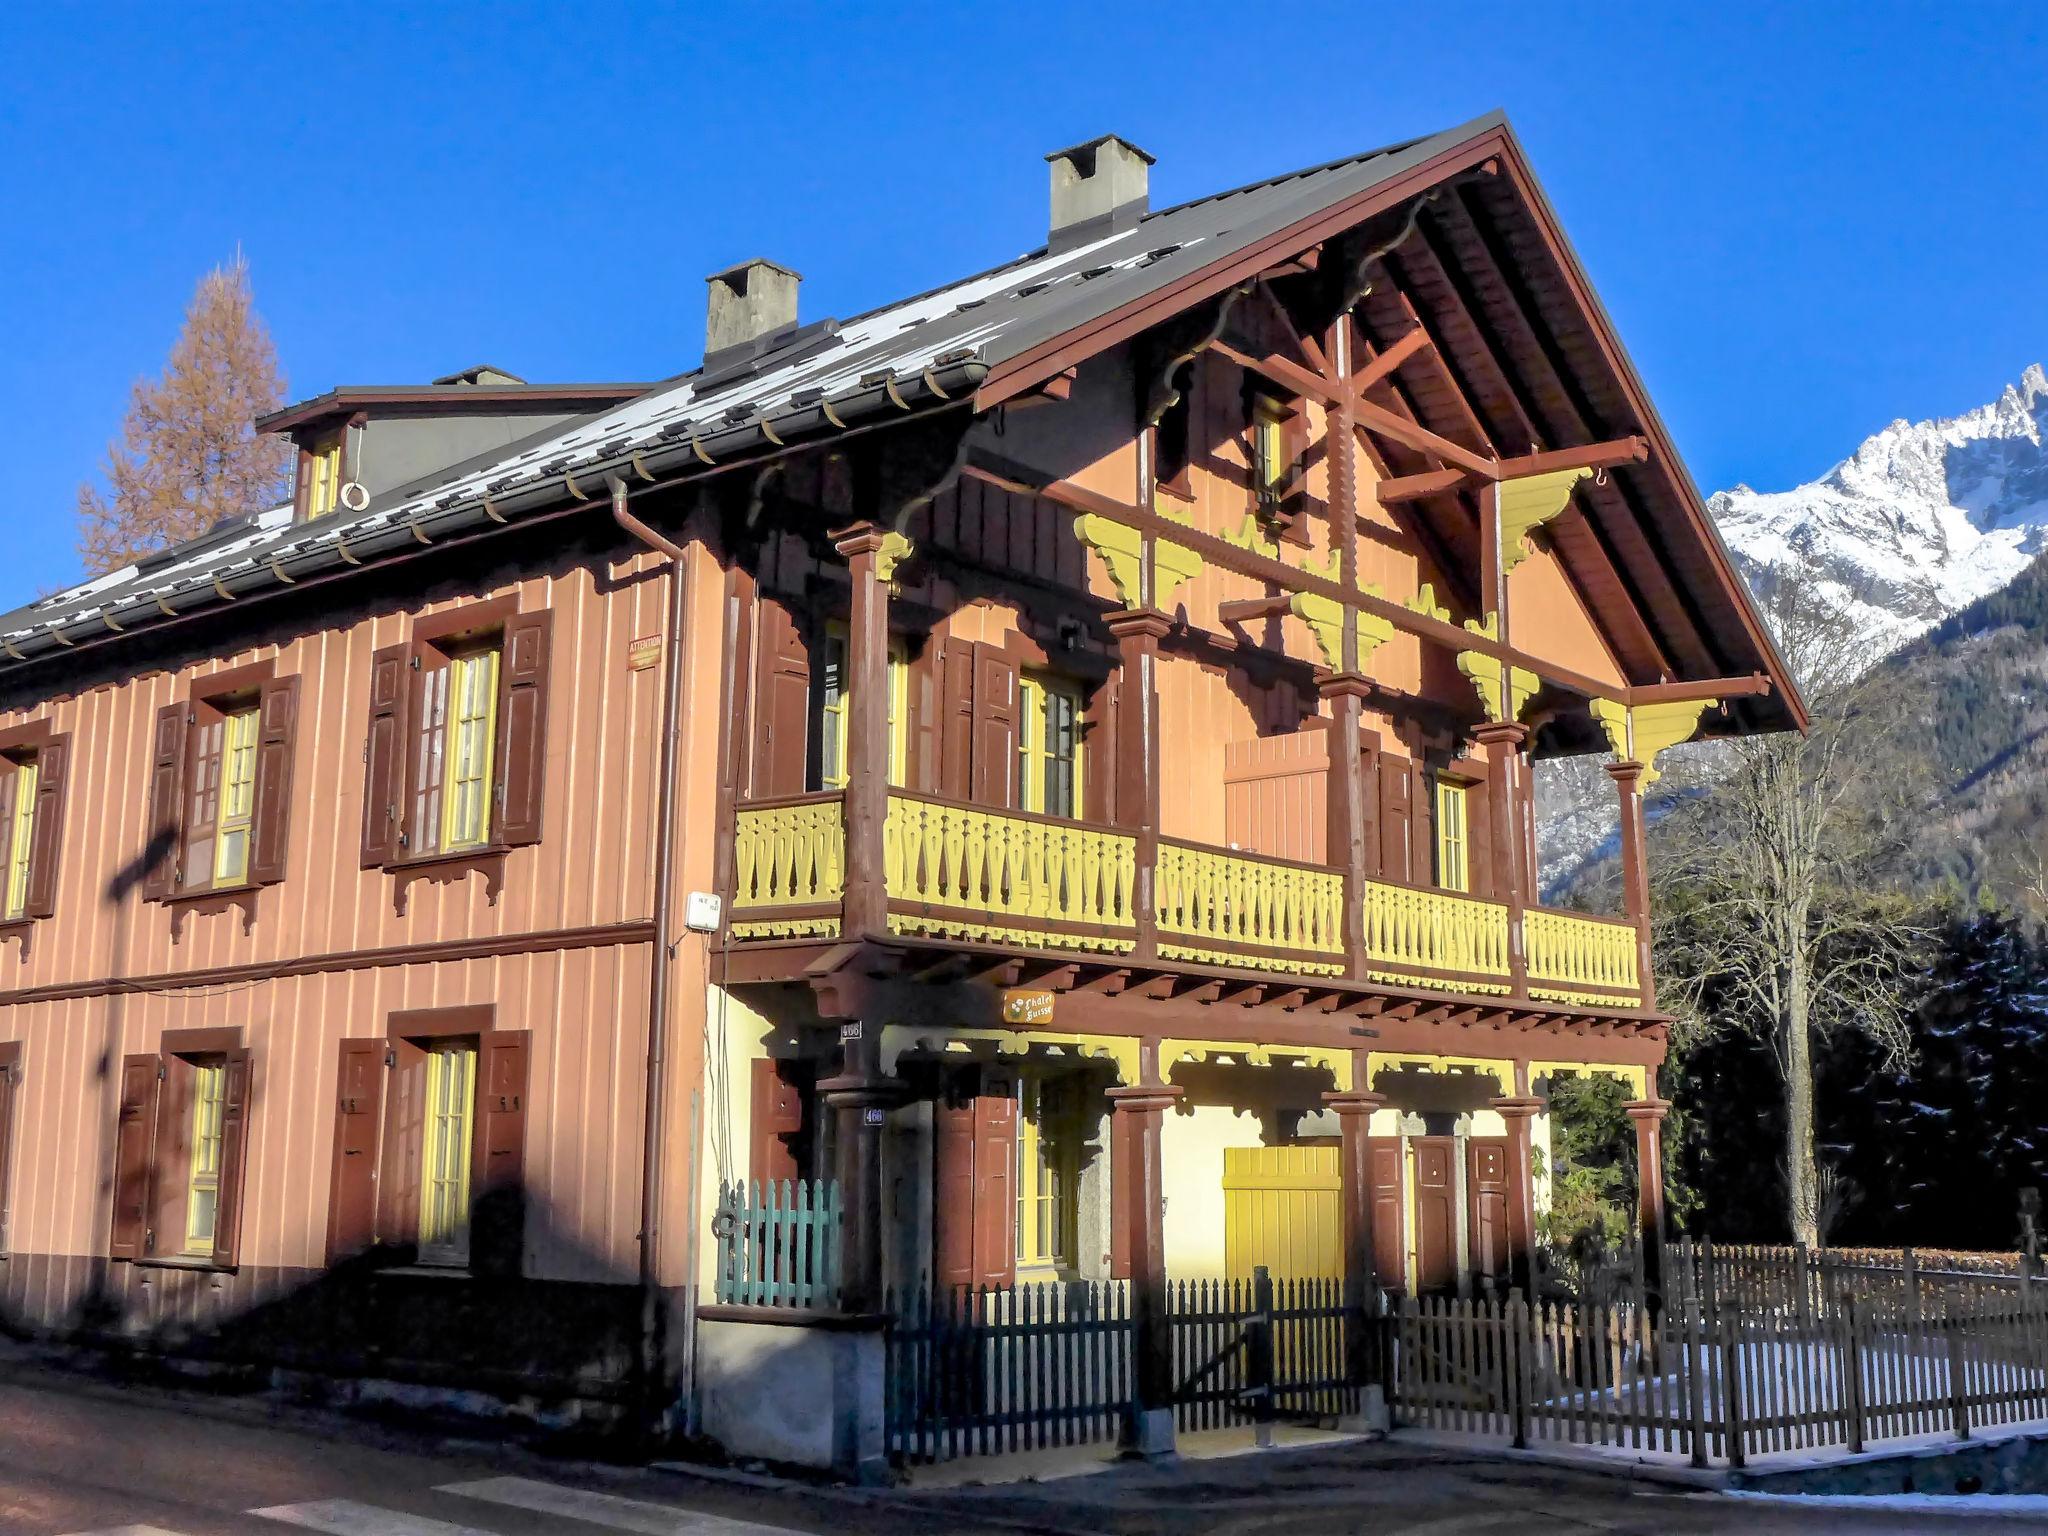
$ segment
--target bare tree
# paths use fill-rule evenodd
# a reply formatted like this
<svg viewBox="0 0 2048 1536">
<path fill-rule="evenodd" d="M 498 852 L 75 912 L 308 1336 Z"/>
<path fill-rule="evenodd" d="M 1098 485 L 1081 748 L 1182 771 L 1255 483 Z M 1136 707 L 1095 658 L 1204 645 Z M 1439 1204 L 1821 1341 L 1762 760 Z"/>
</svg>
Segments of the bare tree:
<svg viewBox="0 0 2048 1536">
<path fill-rule="evenodd" d="M 83 484 L 78 494 L 79 552 L 89 573 L 110 570 L 154 549 L 197 536 L 222 518 L 268 507 L 281 499 L 287 488 L 288 444 L 253 434 L 252 421 L 281 404 L 284 386 L 269 333 L 254 309 L 246 260 L 239 254 L 200 280 L 162 378 L 136 382 L 120 442 L 110 446 L 105 471 L 109 495 Z"/>
<path fill-rule="evenodd" d="M 1742 738 L 1693 758 L 1679 771 L 1656 828 L 1661 996 L 1698 1026 L 1746 1031 L 1771 1045 L 1784 1086 L 1786 1115 L 1784 1158 L 1792 1231 L 1799 1242 L 1820 1242 L 1830 1211 L 1815 1133 L 1815 1042 L 1838 1030 L 1863 1030 L 1897 1063 L 1911 1057 L 1909 1017 L 1928 933 L 1911 901 L 1889 879 L 1927 800 L 1921 754 L 1900 750 L 1921 719 L 1897 670 L 1873 666 L 1883 648 L 1840 605 L 1802 585 L 1784 582 L 1766 596 L 1766 617 L 1810 707 L 1809 731 Z"/>
</svg>

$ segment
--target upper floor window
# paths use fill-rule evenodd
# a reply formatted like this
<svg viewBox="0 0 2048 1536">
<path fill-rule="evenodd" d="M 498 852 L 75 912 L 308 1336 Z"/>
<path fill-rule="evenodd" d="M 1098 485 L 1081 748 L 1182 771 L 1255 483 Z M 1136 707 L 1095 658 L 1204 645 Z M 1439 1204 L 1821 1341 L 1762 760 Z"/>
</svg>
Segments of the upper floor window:
<svg viewBox="0 0 2048 1536">
<path fill-rule="evenodd" d="M 21 923 L 53 914 L 59 857 L 61 853 L 68 736 L 51 732 L 45 722 L 0 730 L 0 924 Z"/>
<path fill-rule="evenodd" d="M 534 843 L 540 836 L 551 625 L 548 612 L 518 613 L 505 599 L 431 616 L 416 623 L 411 641 L 378 650 L 372 661 L 362 862 L 367 869 L 432 856 L 500 849 Z"/>
<path fill-rule="evenodd" d="M 1081 739 L 1082 699 L 1078 687 L 1066 681 L 1039 675 L 1027 675 L 1020 679 L 1020 715 L 1018 735 L 1018 803 L 1021 809 L 1064 818 L 1077 817 L 1081 803 Z"/>
<path fill-rule="evenodd" d="M 307 444 L 302 450 L 302 519 L 316 518 L 334 510 L 338 504 L 342 477 L 342 434 L 338 434 Z"/>
<path fill-rule="evenodd" d="M 1262 517 L 1279 517 L 1286 511 L 1285 502 L 1290 492 L 1296 456 L 1293 440 L 1296 411 L 1272 396 L 1260 393 L 1253 395 L 1250 410 L 1251 474 L 1255 504 Z"/>
<path fill-rule="evenodd" d="M 1437 883 L 1442 889 L 1463 892 L 1470 890 L 1470 849 L 1468 815 L 1468 789 L 1464 783 L 1448 778 L 1439 778 L 1436 783 L 1435 820 L 1437 863 Z"/>
<path fill-rule="evenodd" d="M 847 630 L 836 622 L 828 627 L 821 648 L 814 704 L 819 754 L 816 788 L 843 791 L 848 780 L 848 701 L 851 697 Z M 908 706 L 909 656 L 907 640 L 891 637 L 887 667 L 887 774 L 890 785 L 903 788 L 908 752 Z"/>
<path fill-rule="evenodd" d="M 299 679 L 274 676 L 274 662 L 266 660 L 193 680 L 188 697 L 158 710 L 151 759 L 149 840 L 143 894 L 148 901 L 276 883 L 285 877 Z"/>
</svg>

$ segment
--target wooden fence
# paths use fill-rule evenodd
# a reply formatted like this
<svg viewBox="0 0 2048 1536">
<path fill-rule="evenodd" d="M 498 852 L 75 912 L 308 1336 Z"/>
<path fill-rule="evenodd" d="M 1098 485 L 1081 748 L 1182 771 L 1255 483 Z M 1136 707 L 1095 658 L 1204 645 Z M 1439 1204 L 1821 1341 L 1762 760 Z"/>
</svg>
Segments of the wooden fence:
<svg viewBox="0 0 2048 1536">
<path fill-rule="evenodd" d="M 1004 1290 L 922 1292 L 892 1305 L 886 1345 L 885 1421 L 888 1450 L 897 1461 L 915 1462 L 1116 1441 L 1134 1409 L 1131 1304 L 1127 1282 L 1032 1282 Z M 1356 1411 L 1360 1387 L 1348 1377 L 1342 1283 L 1323 1279 L 1273 1280 L 1260 1268 L 1252 1280 L 1170 1283 L 1167 1295 L 1176 1427 L 1182 1432 L 1291 1417 L 1327 1418 Z"/>
<path fill-rule="evenodd" d="M 2048 1310 L 2037 1287 L 1911 1272 L 1855 1277 L 1803 1255 L 1673 1244 L 1668 1253 L 1662 1299 L 1625 1291 L 1618 1299 L 1527 1303 L 1522 1298 L 1402 1299 L 1392 1319 L 1393 1378 L 1389 1398 L 1402 1422 L 1513 1440 L 1610 1446 L 1738 1465 L 1756 1455 L 1836 1446 L 1857 1452 L 1873 1441 L 1946 1432 L 1962 1439 L 1985 1427 L 2048 1418 Z"/>
<path fill-rule="evenodd" d="M 838 1306 L 843 1216 L 839 1186 L 833 1181 L 786 1180 L 722 1185 L 712 1230 L 719 1244 L 714 1295 L 721 1304 L 829 1308 Z"/>
</svg>

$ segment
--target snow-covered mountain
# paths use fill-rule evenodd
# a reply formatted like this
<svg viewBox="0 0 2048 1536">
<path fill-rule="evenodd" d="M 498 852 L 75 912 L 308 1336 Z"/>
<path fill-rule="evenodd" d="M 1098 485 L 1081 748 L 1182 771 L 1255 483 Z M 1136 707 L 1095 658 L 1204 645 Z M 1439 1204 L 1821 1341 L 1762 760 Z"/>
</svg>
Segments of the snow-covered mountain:
<svg viewBox="0 0 2048 1536">
<path fill-rule="evenodd" d="M 1872 622 L 1896 645 L 1922 632 L 1949 614 L 2010 582 L 2048 542 L 2048 375 L 2035 363 L 1993 403 L 1953 418 L 1915 423 L 1893 421 L 1820 479 L 1784 492 L 1758 492 L 1743 484 L 1709 497 L 1708 507 L 1752 583 L 1767 583 L 1774 573 L 1794 569 L 1866 609 Z"/>
</svg>

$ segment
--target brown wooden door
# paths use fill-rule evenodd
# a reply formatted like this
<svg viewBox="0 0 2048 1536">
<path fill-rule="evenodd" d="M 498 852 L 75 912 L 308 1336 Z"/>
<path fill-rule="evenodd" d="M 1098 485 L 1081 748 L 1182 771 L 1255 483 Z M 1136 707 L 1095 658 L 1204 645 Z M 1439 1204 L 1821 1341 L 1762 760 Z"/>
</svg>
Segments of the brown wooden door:
<svg viewBox="0 0 2048 1536">
<path fill-rule="evenodd" d="M 1456 1286 L 1455 1209 L 1454 1175 L 1456 1140 L 1450 1137 L 1419 1137 L 1411 1142 L 1416 1261 L 1415 1281 L 1418 1294 L 1451 1290 Z"/>
<path fill-rule="evenodd" d="M 1508 1169 L 1508 1144 L 1504 1138 L 1474 1138 L 1468 1142 L 1468 1224 L 1470 1261 L 1474 1276 L 1506 1281 L 1511 1261 L 1508 1225 L 1509 1202 Z"/>
<path fill-rule="evenodd" d="M 1390 1291 L 1406 1290 L 1405 1255 L 1404 1182 L 1402 1178 L 1400 1138 L 1396 1137 L 1369 1137 L 1368 1144 L 1373 1184 L 1372 1231 L 1374 1267 L 1378 1286 Z"/>
</svg>

